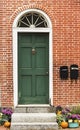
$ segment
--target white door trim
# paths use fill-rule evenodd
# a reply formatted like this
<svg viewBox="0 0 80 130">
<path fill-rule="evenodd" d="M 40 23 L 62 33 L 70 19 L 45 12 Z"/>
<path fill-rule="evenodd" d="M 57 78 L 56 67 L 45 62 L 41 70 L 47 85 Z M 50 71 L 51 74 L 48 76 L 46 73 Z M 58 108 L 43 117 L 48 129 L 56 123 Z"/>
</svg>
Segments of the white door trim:
<svg viewBox="0 0 80 130">
<path fill-rule="evenodd" d="M 26 10 L 22 12 L 18 15 L 14 21 L 13 26 L 13 85 L 14 93 L 13 91 L 14 95 L 14 106 L 15 108 L 18 104 L 18 32 L 41 32 L 43 33 L 48 32 L 49 34 L 49 98 L 51 101 L 51 105 L 53 105 L 53 60 L 52 53 L 53 55 L 52 47 L 53 49 L 52 40 L 52 25 L 50 20 L 48 16 L 43 11 L 35 9 L 28 9 L 30 10 Z M 24 14 L 28 12 L 31 12 L 29 11 L 33 11 L 43 14 L 46 19 L 48 22 L 48 28 L 21 28 L 17 27 L 17 24 L 20 17 Z"/>
</svg>

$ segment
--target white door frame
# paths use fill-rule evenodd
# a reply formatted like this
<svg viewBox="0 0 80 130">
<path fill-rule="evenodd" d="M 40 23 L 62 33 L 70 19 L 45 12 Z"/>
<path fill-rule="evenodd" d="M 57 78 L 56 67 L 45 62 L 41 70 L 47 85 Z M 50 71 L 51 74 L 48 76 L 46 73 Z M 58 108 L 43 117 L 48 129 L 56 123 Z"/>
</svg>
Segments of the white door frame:
<svg viewBox="0 0 80 130">
<path fill-rule="evenodd" d="M 52 56 L 53 52 L 52 47 L 53 49 L 52 40 L 52 25 L 50 19 L 47 14 L 46 15 L 43 11 L 35 9 L 30 9 L 26 10 L 20 13 L 15 19 L 13 25 L 13 88 L 14 92 L 13 90 L 14 96 L 14 107 L 18 106 L 18 32 L 28 32 L 26 33 L 31 32 L 31 33 L 36 32 L 45 33 L 45 32 L 49 33 L 49 99 L 51 103 L 52 106 L 53 104 L 53 58 Z M 48 28 L 23 28 L 17 27 L 18 20 L 19 20 L 22 15 L 26 13 L 30 12 L 32 11 L 42 14 L 45 18 L 48 24 Z"/>
</svg>

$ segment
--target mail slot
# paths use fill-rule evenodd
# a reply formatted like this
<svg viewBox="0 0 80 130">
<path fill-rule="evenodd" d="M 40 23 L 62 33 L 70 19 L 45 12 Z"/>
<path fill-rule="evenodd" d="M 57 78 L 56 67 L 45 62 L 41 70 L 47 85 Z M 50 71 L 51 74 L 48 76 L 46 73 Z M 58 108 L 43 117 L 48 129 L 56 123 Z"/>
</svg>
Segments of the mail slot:
<svg viewBox="0 0 80 130">
<path fill-rule="evenodd" d="M 70 78 L 73 79 L 78 79 L 79 72 L 78 65 L 74 64 L 70 66 Z"/>
<path fill-rule="evenodd" d="M 68 79 L 68 66 L 61 66 L 60 69 L 60 78 L 65 80 Z"/>
</svg>

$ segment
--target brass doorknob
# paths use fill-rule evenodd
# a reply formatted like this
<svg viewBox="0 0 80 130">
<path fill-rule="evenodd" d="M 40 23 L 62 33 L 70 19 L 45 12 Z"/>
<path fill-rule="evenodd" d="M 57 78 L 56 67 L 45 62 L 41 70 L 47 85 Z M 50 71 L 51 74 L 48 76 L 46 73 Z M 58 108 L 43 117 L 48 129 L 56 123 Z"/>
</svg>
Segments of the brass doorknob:
<svg viewBox="0 0 80 130">
<path fill-rule="evenodd" d="M 32 52 L 33 56 L 36 52 L 36 51 L 33 47 Z"/>
</svg>

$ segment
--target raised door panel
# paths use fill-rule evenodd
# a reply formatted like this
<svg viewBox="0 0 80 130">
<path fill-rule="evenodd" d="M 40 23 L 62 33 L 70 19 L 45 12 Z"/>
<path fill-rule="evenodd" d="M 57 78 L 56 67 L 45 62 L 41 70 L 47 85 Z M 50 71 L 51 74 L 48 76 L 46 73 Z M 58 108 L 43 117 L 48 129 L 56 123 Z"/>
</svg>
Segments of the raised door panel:
<svg viewBox="0 0 80 130">
<path fill-rule="evenodd" d="M 25 69 L 28 68 L 32 68 L 32 57 L 31 52 L 32 48 L 30 47 L 25 47 L 23 48 L 22 46 L 20 53 L 20 63 L 21 61 L 20 66 L 21 67 Z"/>
<path fill-rule="evenodd" d="M 36 54 L 37 52 L 36 57 L 36 68 L 45 68 L 46 64 L 46 57 L 45 59 L 46 53 L 46 48 L 44 47 L 39 47 L 37 48 L 36 49 Z"/>
</svg>

